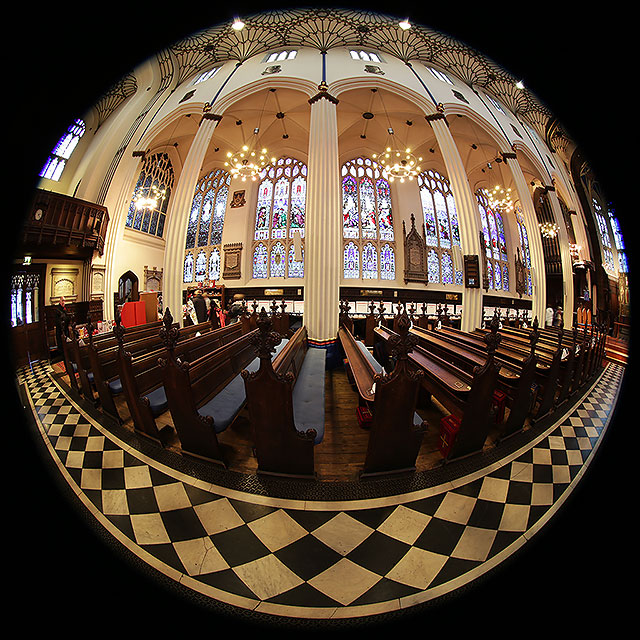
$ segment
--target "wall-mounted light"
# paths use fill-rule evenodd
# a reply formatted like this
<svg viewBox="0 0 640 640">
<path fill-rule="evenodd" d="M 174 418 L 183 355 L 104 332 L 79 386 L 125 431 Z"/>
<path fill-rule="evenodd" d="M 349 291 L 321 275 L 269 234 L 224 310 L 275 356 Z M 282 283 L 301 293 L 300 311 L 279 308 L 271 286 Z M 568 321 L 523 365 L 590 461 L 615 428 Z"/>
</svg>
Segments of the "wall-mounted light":
<svg viewBox="0 0 640 640">
<path fill-rule="evenodd" d="M 410 29 L 412 25 L 411 24 L 408 19 L 402 20 L 404 21 L 399 22 L 398 26 L 402 29 L 405 30 Z"/>
<path fill-rule="evenodd" d="M 235 17 L 233 22 L 232 27 L 234 30 L 239 31 L 243 29 L 245 25 L 239 17 Z"/>
</svg>

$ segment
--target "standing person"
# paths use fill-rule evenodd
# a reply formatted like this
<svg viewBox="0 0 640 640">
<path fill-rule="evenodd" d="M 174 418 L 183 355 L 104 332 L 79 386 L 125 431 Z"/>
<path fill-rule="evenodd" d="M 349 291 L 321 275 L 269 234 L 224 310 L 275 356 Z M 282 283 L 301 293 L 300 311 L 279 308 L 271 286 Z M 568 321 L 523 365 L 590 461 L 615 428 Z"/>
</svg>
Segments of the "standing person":
<svg viewBox="0 0 640 640">
<path fill-rule="evenodd" d="M 233 297 L 233 301 L 230 305 L 228 313 L 228 319 L 230 323 L 238 322 L 244 310 L 244 294 L 235 294 Z"/>
<path fill-rule="evenodd" d="M 192 300 L 196 315 L 197 319 L 197 324 L 205 322 L 207 319 L 207 310 L 206 303 L 202 294 L 202 289 L 197 289 L 194 296 Z"/>
<path fill-rule="evenodd" d="M 549 305 L 546 309 L 545 316 L 545 327 L 550 327 L 554 324 L 553 323 L 554 312 L 552 307 L 550 306 Z"/>
<path fill-rule="evenodd" d="M 56 338 L 57 347 L 60 353 L 62 353 L 63 347 L 63 339 L 67 337 L 69 324 L 71 320 L 71 316 L 66 307 L 64 298 L 61 296 L 55 307 L 55 316 Z"/>
</svg>

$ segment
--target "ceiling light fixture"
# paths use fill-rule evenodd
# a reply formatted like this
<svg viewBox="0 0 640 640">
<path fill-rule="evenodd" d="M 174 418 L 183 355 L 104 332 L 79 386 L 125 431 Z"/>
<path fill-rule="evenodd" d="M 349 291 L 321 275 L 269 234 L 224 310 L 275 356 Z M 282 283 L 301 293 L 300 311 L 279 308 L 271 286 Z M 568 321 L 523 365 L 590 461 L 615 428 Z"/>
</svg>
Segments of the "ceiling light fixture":
<svg viewBox="0 0 640 640">
<path fill-rule="evenodd" d="M 393 129 L 380 92 L 375 92 L 380 98 L 388 121 L 387 137 L 384 149 L 380 152 L 372 154 L 373 159 L 380 165 L 384 175 L 391 182 L 397 179 L 402 183 L 406 180 L 413 180 L 421 171 L 420 163 L 424 159 L 421 157 L 417 157 L 412 151 L 410 147 L 400 143 L 395 138 L 395 133 Z"/>
<path fill-rule="evenodd" d="M 540 231 L 542 236 L 546 238 L 553 238 L 557 236 L 559 231 L 559 227 L 556 223 L 548 222 L 539 224 Z"/>
<path fill-rule="evenodd" d="M 511 198 L 511 189 L 505 189 L 500 185 L 496 185 L 493 190 L 487 193 L 490 208 L 494 209 L 498 209 L 504 212 L 510 212 L 514 210 L 514 204 Z"/>
<path fill-rule="evenodd" d="M 399 23 L 399 27 L 404 30 L 410 29 L 412 25 L 411 24 L 408 19 L 407 17 L 406 19 L 400 22 Z"/>
<path fill-rule="evenodd" d="M 234 30 L 239 31 L 243 29 L 245 25 L 239 17 L 235 17 L 233 22 L 232 27 Z"/>
</svg>

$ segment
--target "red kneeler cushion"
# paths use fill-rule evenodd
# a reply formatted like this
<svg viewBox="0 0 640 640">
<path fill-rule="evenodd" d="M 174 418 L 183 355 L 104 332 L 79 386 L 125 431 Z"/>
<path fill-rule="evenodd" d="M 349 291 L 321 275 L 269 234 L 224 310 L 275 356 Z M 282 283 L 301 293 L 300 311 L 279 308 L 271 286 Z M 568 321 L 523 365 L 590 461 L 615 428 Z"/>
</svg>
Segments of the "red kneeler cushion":
<svg viewBox="0 0 640 640">
<path fill-rule="evenodd" d="M 451 414 L 441 418 L 440 424 L 440 437 L 438 443 L 438 447 L 443 457 L 447 456 L 452 447 L 461 424 L 461 420 Z"/>
<path fill-rule="evenodd" d="M 363 428 L 370 428 L 373 417 L 370 411 L 367 407 L 363 406 L 359 406 L 356 411 L 358 420 L 359 426 Z"/>
</svg>

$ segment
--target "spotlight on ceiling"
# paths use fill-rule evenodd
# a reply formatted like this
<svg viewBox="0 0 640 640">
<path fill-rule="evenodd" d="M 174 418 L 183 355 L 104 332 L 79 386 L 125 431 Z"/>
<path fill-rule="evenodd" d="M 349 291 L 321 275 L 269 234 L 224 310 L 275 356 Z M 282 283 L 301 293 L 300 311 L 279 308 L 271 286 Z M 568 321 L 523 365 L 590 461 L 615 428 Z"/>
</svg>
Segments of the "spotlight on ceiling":
<svg viewBox="0 0 640 640">
<path fill-rule="evenodd" d="M 410 29 L 412 25 L 411 24 L 408 19 L 402 20 L 404 21 L 399 22 L 399 27 L 404 30 Z"/>
<path fill-rule="evenodd" d="M 244 28 L 245 25 L 240 18 L 236 17 L 233 22 L 232 27 L 234 30 L 239 31 Z"/>
</svg>

